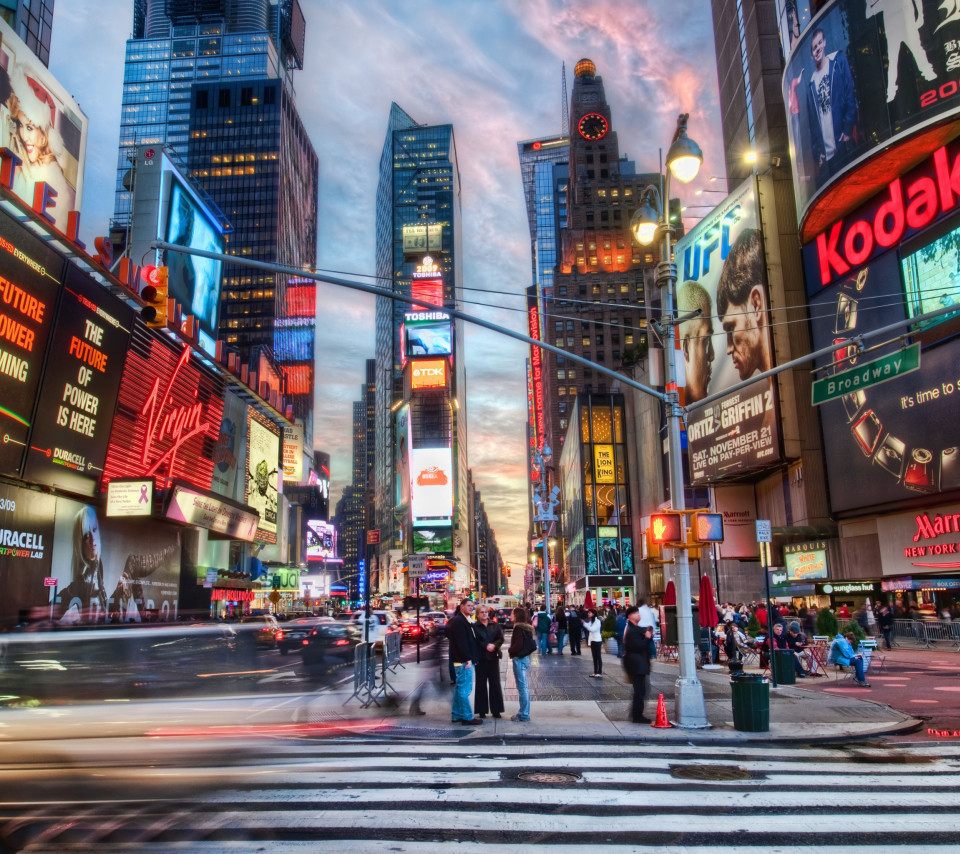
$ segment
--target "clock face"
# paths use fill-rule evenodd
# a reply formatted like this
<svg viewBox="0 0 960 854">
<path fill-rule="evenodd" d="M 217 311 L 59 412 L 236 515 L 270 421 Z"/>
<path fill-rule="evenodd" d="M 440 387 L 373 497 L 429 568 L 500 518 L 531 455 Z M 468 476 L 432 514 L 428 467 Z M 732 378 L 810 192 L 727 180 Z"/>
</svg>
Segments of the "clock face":
<svg viewBox="0 0 960 854">
<path fill-rule="evenodd" d="M 606 119 L 602 115 L 595 113 L 590 113 L 582 117 L 578 125 L 578 130 L 580 134 L 584 139 L 593 140 L 598 140 L 603 138 L 608 132 L 608 124 Z"/>
</svg>

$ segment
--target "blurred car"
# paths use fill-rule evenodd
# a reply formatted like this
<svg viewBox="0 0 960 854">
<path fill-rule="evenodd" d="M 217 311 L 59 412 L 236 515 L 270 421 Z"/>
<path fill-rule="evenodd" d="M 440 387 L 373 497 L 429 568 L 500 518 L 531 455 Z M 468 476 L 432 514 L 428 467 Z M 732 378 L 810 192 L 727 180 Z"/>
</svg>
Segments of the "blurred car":
<svg viewBox="0 0 960 854">
<path fill-rule="evenodd" d="M 495 611 L 497 623 L 505 630 L 513 628 L 513 614 L 512 609 L 503 608 Z"/>
<path fill-rule="evenodd" d="M 324 669 L 353 659 L 354 649 L 362 640 L 362 630 L 356 624 L 330 620 L 332 621 L 314 624 L 301 642 L 304 665 L 309 669 Z"/>
<path fill-rule="evenodd" d="M 368 641 L 374 644 L 377 649 L 382 648 L 384 639 L 388 633 L 399 631 L 393 612 L 377 610 L 371 612 Z M 362 641 L 366 635 L 364 623 L 364 612 L 360 611 L 352 615 L 351 624 L 359 627 Z"/>
<path fill-rule="evenodd" d="M 446 625 L 448 621 L 448 617 L 443 612 L 437 611 L 432 611 L 421 614 L 421 618 L 430 621 L 432 625 L 429 630 L 431 636 L 441 635 L 445 633 Z"/>
<path fill-rule="evenodd" d="M 336 621 L 343 622 L 349 622 L 353 620 L 357 612 L 347 611 L 346 611 L 337 614 L 332 618 Z"/>
<path fill-rule="evenodd" d="M 423 643 L 429 640 L 428 630 L 421 618 L 419 625 L 416 617 L 404 616 L 398 622 L 398 626 L 403 640 L 408 640 L 415 642 L 418 640 Z"/>
<path fill-rule="evenodd" d="M 248 626 L 248 631 L 252 631 L 254 639 L 257 645 L 273 648 L 277 645 L 277 634 L 280 630 L 279 624 L 273 615 L 258 615 L 256 616 L 246 616 L 241 619 L 240 624 Z"/>
<path fill-rule="evenodd" d="M 313 627 L 321 623 L 335 624 L 335 621 L 327 617 L 311 617 L 289 621 L 277 631 L 276 638 L 277 646 L 282 656 L 286 655 L 291 651 L 301 651 L 302 643 Z"/>
</svg>

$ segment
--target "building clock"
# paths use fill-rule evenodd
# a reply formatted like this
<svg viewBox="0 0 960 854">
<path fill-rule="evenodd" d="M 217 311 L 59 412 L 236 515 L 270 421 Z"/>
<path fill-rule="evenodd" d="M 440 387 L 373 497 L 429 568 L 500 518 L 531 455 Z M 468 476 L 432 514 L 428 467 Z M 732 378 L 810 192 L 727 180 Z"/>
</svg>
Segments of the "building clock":
<svg viewBox="0 0 960 854">
<path fill-rule="evenodd" d="M 606 136 L 609 128 L 607 120 L 602 115 L 595 113 L 590 113 L 583 116 L 578 123 L 578 131 L 583 138 L 589 140 L 599 140 Z"/>
</svg>

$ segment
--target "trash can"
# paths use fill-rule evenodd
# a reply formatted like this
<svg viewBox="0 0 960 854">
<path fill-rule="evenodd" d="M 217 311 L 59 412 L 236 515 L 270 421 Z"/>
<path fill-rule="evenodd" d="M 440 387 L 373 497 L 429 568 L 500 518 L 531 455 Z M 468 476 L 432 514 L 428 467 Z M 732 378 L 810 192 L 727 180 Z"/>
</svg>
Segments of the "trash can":
<svg viewBox="0 0 960 854">
<path fill-rule="evenodd" d="M 792 685 L 796 684 L 796 676 L 793 651 L 788 650 L 775 650 L 774 659 L 774 665 L 776 668 L 776 680 L 779 685 Z"/>
<path fill-rule="evenodd" d="M 737 731 L 748 732 L 769 732 L 769 681 L 758 674 L 741 673 L 731 673 L 731 692 L 734 727 Z"/>
</svg>

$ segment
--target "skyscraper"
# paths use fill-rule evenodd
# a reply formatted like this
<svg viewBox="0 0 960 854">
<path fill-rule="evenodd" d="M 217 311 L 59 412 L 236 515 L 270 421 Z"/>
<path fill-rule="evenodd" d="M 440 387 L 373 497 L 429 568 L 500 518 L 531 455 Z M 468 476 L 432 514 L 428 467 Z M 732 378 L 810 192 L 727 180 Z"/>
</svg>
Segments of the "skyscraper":
<svg viewBox="0 0 960 854">
<path fill-rule="evenodd" d="M 44 66 L 49 66 L 49 53 L 55 0 L 4 0 L 0 4 L 0 16 L 6 22 L 37 56 Z"/>
<path fill-rule="evenodd" d="M 521 169 L 521 174 L 531 239 L 532 283 L 537 286 L 541 299 L 545 289 L 552 289 L 557 257 L 557 238 L 559 229 L 566 227 L 567 207 L 566 178 L 569 172 L 565 167 L 569 160 L 569 137 L 556 135 L 523 141 L 517 143 Z"/>
<path fill-rule="evenodd" d="M 443 531 L 443 552 L 455 556 L 464 570 L 470 564 L 468 531 L 466 397 L 463 324 L 438 312 L 425 312 L 413 319 L 411 306 L 378 296 L 376 306 L 376 419 L 375 442 L 376 526 L 380 531 L 379 563 L 382 567 L 392 549 L 407 552 L 416 544 L 415 510 L 404 486 L 406 474 L 397 475 L 402 463 L 414 465 L 398 447 L 396 421 L 409 415 L 409 452 L 415 457 L 434 460 L 429 465 L 450 468 L 442 474 L 452 488 L 452 507 L 428 514 L 434 532 Z M 420 126 L 396 104 L 392 104 L 381 160 L 376 209 L 377 271 L 380 286 L 408 296 L 416 290 L 428 302 L 456 308 L 462 275 L 459 171 L 452 125 Z M 420 356 L 434 356 L 431 378 L 441 382 L 418 381 L 410 376 L 411 364 L 421 365 Z M 411 322 L 420 330 L 415 343 L 411 339 Z"/>
</svg>

